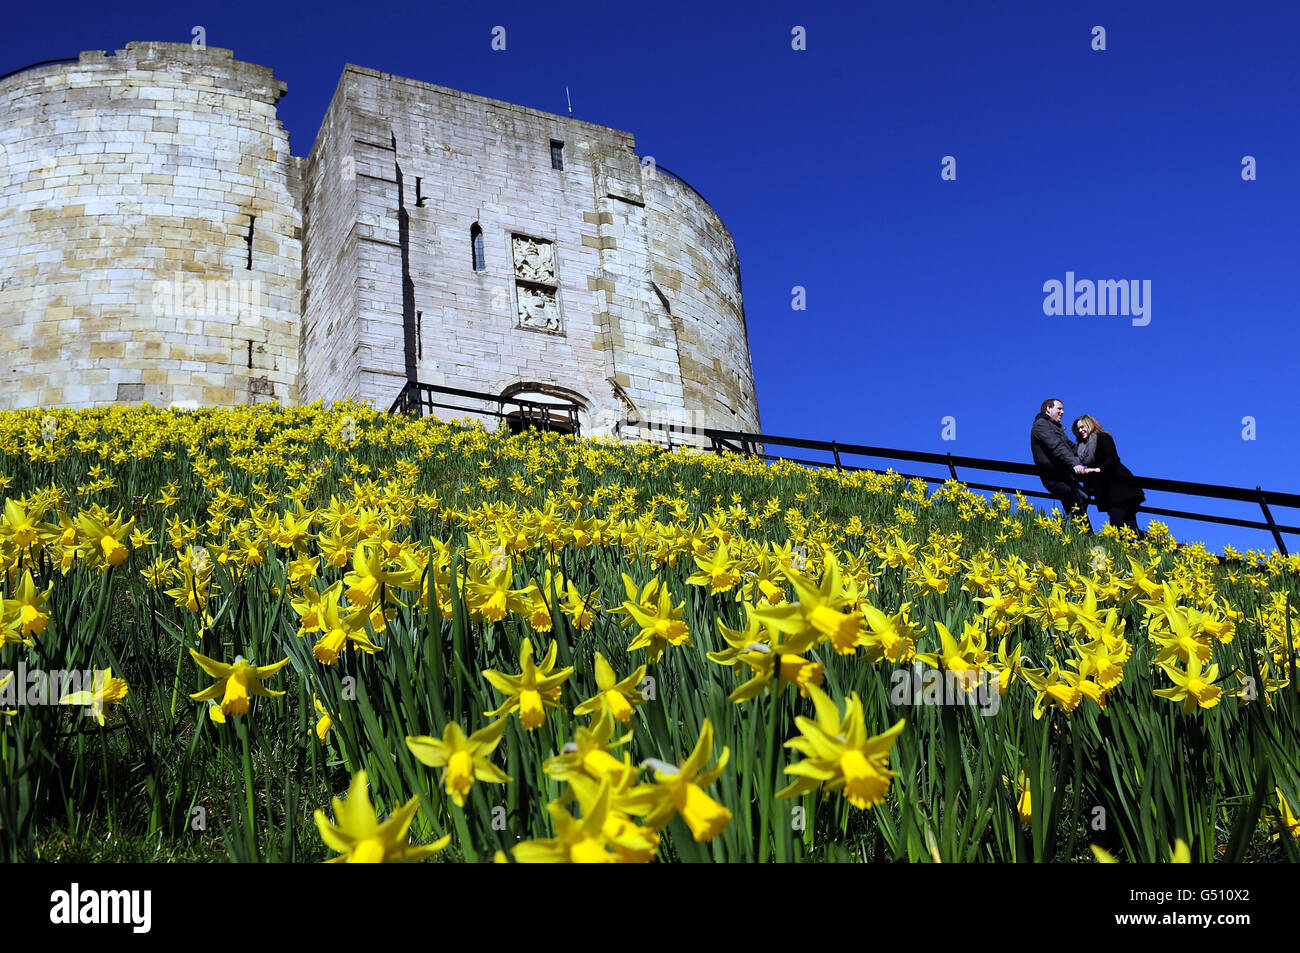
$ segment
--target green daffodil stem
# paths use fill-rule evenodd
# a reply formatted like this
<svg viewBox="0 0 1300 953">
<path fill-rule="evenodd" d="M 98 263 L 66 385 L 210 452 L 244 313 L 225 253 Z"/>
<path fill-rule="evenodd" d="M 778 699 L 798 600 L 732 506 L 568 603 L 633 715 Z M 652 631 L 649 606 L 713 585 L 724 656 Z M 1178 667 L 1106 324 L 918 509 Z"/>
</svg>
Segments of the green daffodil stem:
<svg viewBox="0 0 1300 953">
<path fill-rule="evenodd" d="M 644 706 L 649 715 L 651 734 L 656 749 L 663 752 L 672 751 L 675 745 L 674 733 L 669 729 L 664 710 L 666 699 L 657 694 L 655 703 Z M 657 663 L 649 667 L 649 672 L 656 680 L 656 685 L 665 686 L 658 691 L 663 692 L 672 690 L 667 671 L 663 664 Z"/>
<path fill-rule="evenodd" d="M 459 554 L 453 560 L 451 570 L 451 596 L 453 604 L 452 632 L 453 636 L 453 659 L 465 659 L 467 618 L 464 602 L 462 573 L 463 561 Z M 455 705 L 454 712 L 456 718 L 462 718 L 466 714 L 463 701 L 465 692 L 464 671 L 463 666 L 457 666 L 454 690 Z"/>
<path fill-rule="evenodd" d="M 767 784 L 761 800 L 761 825 L 759 847 L 759 862 L 764 863 L 769 859 L 771 848 L 768 834 L 774 834 L 778 843 L 777 856 L 778 861 L 784 861 L 784 842 L 782 832 L 775 830 L 773 812 L 776 808 L 774 798 L 777 787 L 778 752 L 777 723 L 782 684 L 779 665 L 777 665 L 770 696 L 771 709 L 768 722 L 767 742 L 764 753 L 764 776 Z"/>
<path fill-rule="evenodd" d="M 174 724 L 176 716 L 176 708 L 178 697 L 180 672 L 182 660 L 185 654 L 185 647 L 183 643 L 178 649 L 178 655 L 174 679 L 172 700 L 171 705 L 171 719 Z"/>
<path fill-rule="evenodd" d="M 479 858 L 476 850 L 469 835 L 465 811 L 457 807 L 453 807 L 452 814 L 457 833 L 457 840 L 462 846 L 465 860 L 471 863 L 477 863 Z"/>
<path fill-rule="evenodd" d="M 102 773 L 101 790 L 107 785 L 110 775 L 108 770 L 107 747 L 107 737 L 103 725 L 97 727 L 98 738 L 101 757 L 101 769 Z M 114 803 L 115 799 L 110 791 L 105 791 L 105 799 L 108 825 L 110 829 L 116 829 Z"/>
<path fill-rule="evenodd" d="M 546 795 L 547 789 L 547 777 L 543 768 L 543 763 L 546 757 L 545 750 L 548 745 L 544 745 L 537 731 L 519 733 L 527 735 L 533 763 L 533 796 L 530 800 L 537 804 L 545 804 L 549 799 Z M 558 750 L 559 746 L 552 742 L 549 750 Z"/>
<path fill-rule="evenodd" d="M 446 711 L 442 692 L 445 676 L 445 647 L 442 635 L 442 618 L 438 606 L 433 554 L 431 553 L 424 581 L 425 591 L 428 608 L 424 615 L 424 647 L 431 674 L 426 684 L 431 688 L 435 710 Z"/>
<path fill-rule="evenodd" d="M 244 717 L 235 716 L 234 720 L 242 749 L 242 759 L 245 787 L 245 804 L 244 831 L 250 855 L 256 860 L 258 855 L 254 816 L 254 793 L 252 773 L 252 764 L 248 728 Z"/>
</svg>

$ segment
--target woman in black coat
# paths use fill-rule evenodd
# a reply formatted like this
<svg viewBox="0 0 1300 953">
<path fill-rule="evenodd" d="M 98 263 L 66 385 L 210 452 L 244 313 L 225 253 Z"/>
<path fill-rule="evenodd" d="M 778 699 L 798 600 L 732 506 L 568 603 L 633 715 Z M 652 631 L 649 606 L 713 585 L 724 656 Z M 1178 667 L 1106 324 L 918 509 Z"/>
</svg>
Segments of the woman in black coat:
<svg viewBox="0 0 1300 953">
<path fill-rule="evenodd" d="M 1085 476 L 1085 484 L 1093 495 L 1098 509 L 1108 514 L 1110 523 L 1118 527 L 1129 526 L 1140 537 L 1144 535 L 1137 525 L 1136 516 L 1139 507 L 1145 500 L 1145 495 L 1132 474 L 1120 461 L 1112 435 L 1103 429 L 1097 420 L 1089 415 L 1084 415 L 1074 422 L 1072 429 L 1078 441 L 1077 455 L 1086 468 L 1096 468 L 1099 472 Z"/>
</svg>

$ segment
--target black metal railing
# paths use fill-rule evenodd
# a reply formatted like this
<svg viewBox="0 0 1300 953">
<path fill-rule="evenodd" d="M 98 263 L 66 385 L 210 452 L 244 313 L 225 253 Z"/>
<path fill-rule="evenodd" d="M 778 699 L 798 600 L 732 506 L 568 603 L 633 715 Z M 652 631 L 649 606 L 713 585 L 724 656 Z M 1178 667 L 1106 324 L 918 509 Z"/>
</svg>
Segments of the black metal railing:
<svg viewBox="0 0 1300 953">
<path fill-rule="evenodd" d="M 882 472 L 878 467 L 846 465 L 843 456 L 862 457 L 946 466 L 948 476 L 900 473 L 905 479 L 920 479 L 930 483 L 944 483 L 951 479 L 971 489 L 1015 494 L 1042 499 L 1055 499 L 1044 490 L 962 480 L 957 473 L 958 467 L 968 470 L 1038 477 L 1039 469 L 1031 464 L 930 452 L 914 451 L 762 434 L 625 420 L 615 430 L 620 439 L 644 439 L 626 431 L 631 427 L 665 435 L 667 446 L 672 449 L 674 433 L 695 440 L 678 439 L 677 445 L 692 444 L 712 452 L 738 452 L 773 461 L 784 460 L 806 466 Z M 1263 521 L 1144 505 L 1140 509 L 1144 514 L 1220 524 L 1269 532 L 1283 556 L 1288 552 L 1282 535 L 1300 535 L 1300 526 L 1278 524 L 1271 510 L 1275 507 L 1300 509 L 1300 494 L 1244 488 L 1151 477 L 1135 477 L 1143 489 L 1200 498 L 1251 503 L 1261 509 Z M 810 460 L 766 452 L 774 446 L 799 450 L 811 450 L 829 454 L 832 460 Z"/>
<path fill-rule="evenodd" d="M 699 200 L 708 206 L 708 200 L 692 185 L 687 181 L 676 173 L 666 165 L 659 165 L 659 161 L 653 156 L 637 156 L 638 164 L 643 159 L 649 159 L 651 162 L 650 168 L 657 172 L 661 172 L 667 174 L 668 178 L 674 178 L 696 195 L 699 195 Z M 642 168 L 646 168 L 645 164 L 642 164 Z"/>
<path fill-rule="evenodd" d="M 919 479 L 931 484 L 957 481 L 969 489 L 1022 495 L 1028 498 L 1055 500 L 1044 489 L 962 480 L 957 467 L 970 471 L 1037 477 L 1040 470 L 1033 464 L 932 452 L 916 451 L 719 429 L 691 427 L 628 419 L 615 424 L 614 436 L 623 441 L 661 442 L 652 435 L 661 435 L 668 449 L 682 445 L 717 453 L 739 453 L 771 461 L 785 461 L 809 467 L 831 467 L 853 471 L 884 472 L 880 467 L 845 464 L 844 456 L 935 465 L 947 469 L 945 477 L 896 471 L 904 479 Z M 388 412 L 424 417 L 438 408 L 500 419 L 516 430 L 533 427 L 581 436 L 578 404 L 570 402 L 550 403 L 471 390 L 407 381 L 390 407 Z M 1276 507 L 1300 510 L 1300 494 L 1151 477 L 1135 477 L 1144 490 L 1215 500 L 1242 502 L 1258 506 L 1264 519 L 1259 520 L 1143 505 L 1140 512 L 1146 514 L 1270 532 L 1280 553 L 1288 554 L 1283 535 L 1300 535 L 1300 526 L 1278 523 L 1271 510 Z M 767 452 L 774 447 L 827 453 L 831 460 L 813 460 Z M 442 398 L 462 398 L 460 403 L 450 403 Z M 635 430 L 649 431 L 650 437 L 635 434 Z M 480 406 L 466 406 L 465 399 Z"/>
<path fill-rule="evenodd" d="M 579 415 L 581 408 L 578 404 L 570 402 L 552 403 L 430 384 L 414 381 L 407 381 L 389 409 L 389 413 L 425 417 L 437 409 L 441 409 L 491 417 L 504 421 L 513 431 L 532 428 L 568 433 L 579 439 L 581 435 Z M 463 398 L 460 403 L 449 403 L 441 398 Z M 482 406 L 467 406 L 463 400 L 471 400 Z"/>
<path fill-rule="evenodd" d="M 79 62 L 80 57 L 67 57 L 40 61 L 2 74 L 0 74 L 0 81 L 38 67 L 58 64 Z"/>
</svg>

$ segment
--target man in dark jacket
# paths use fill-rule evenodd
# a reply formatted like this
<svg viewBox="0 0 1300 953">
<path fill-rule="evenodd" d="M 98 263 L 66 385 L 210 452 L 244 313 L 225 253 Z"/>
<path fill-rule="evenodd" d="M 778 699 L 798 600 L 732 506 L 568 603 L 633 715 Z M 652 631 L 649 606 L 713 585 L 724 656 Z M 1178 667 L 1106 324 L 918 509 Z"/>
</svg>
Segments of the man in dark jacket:
<svg viewBox="0 0 1300 953">
<path fill-rule="evenodd" d="M 1031 428 L 1031 451 L 1043 485 L 1051 495 L 1061 503 L 1067 518 L 1081 517 L 1087 522 L 1088 532 L 1092 531 L 1087 515 L 1088 498 L 1078 484 L 1076 477 L 1096 470 L 1085 467 L 1077 457 L 1075 445 L 1068 439 L 1060 422 L 1064 413 L 1063 403 L 1057 398 L 1044 400 Z"/>
</svg>

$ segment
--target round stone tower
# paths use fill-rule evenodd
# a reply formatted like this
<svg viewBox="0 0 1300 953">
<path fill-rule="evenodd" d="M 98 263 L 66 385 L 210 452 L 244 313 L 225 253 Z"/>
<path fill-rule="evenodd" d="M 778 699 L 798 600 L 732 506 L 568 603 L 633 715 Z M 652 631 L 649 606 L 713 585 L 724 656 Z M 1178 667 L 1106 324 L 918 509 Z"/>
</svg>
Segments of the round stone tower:
<svg viewBox="0 0 1300 953">
<path fill-rule="evenodd" d="M 235 61 L 231 51 L 152 42 L 131 44 L 115 54 L 84 52 L 77 61 L 32 68 L 0 82 L 0 408 L 43 406 L 85 407 L 108 403 L 236 405 L 267 400 L 297 403 L 301 252 L 298 169 L 275 107 L 286 88 L 267 68 Z"/>
<path fill-rule="evenodd" d="M 741 288 L 739 263 L 734 240 L 714 208 L 685 181 L 660 171 L 646 175 L 643 189 L 649 221 L 651 269 L 657 292 L 662 289 L 675 325 L 685 406 L 693 411 L 699 426 L 753 432 L 761 428 Z"/>
</svg>

